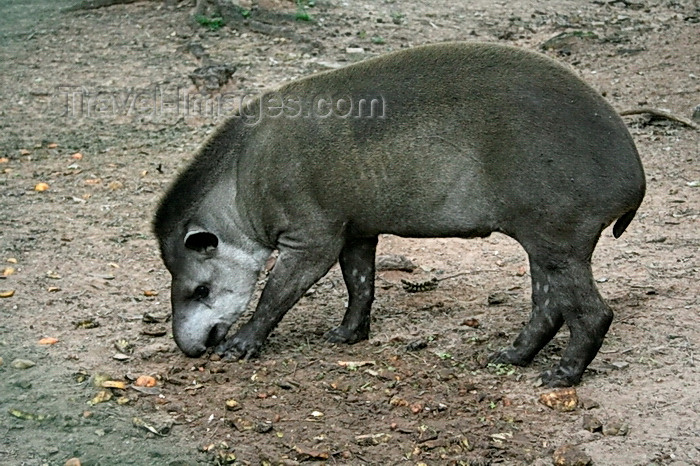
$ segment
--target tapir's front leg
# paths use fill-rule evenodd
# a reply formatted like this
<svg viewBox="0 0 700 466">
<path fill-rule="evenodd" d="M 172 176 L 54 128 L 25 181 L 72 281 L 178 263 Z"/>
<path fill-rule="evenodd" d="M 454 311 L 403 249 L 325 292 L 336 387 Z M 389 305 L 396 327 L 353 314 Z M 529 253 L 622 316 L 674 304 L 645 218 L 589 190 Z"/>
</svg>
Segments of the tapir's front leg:
<svg viewBox="0 0 700 466">
<path fill-rule="evenodd" d="M 214 349 L 216 353 L 236 358 L 248 359 L 258 354 L 268 336 L 287 312 L 303 295 L 313 284 L 326 274 L 338 258 L 340 244 L 301 249 L 292 249 L 280 248 L 280 254 L 270 274 L 255 311 L 250 320 L 245 324 L 231 337 L 225 340 Z"/>
<path fill-rule="evenodd" d="M 333 343 L 346 343 L 350 344 L 365 340 L 369 338 L 371 305 L 374 299 L 375 265 L 375 255 L 378 238 L 376 236 L 367 238 L 348 238 L 340 254 L 339 262 L 348 291 L 348 306 L 341 325 L 327 332 L 326 339 Z"/>
</svg>

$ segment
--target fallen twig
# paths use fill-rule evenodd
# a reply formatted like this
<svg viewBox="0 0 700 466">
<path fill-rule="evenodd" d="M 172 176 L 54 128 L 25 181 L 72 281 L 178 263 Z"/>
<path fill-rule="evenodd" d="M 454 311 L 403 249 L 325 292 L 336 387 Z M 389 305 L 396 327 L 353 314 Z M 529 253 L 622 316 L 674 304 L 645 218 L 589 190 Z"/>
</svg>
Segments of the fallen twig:
<svg viewBox="0 0 700 466">
<path fill-rule="evenodd" d="M 127 4 L 134 3 L 141 0 L 83 0 L 77 4 L 67 8 L 65 11 L 72 11 L 89 10 L 102 8 L 111 6 L 119 4 Z"/>
<path fill-rule="evenodd" d="M 688 127 L 698 130 L 700 129 L 700 126 L 688 119 L 674 115 L 666 111 L 650 107 L 643 107 L 636 109 L 632 109 L 619 112 L 620 115 L 625 116 L 643 114 L 649 114 L 653 116 L 663 118 L 680 123 Z"/>
</svg>

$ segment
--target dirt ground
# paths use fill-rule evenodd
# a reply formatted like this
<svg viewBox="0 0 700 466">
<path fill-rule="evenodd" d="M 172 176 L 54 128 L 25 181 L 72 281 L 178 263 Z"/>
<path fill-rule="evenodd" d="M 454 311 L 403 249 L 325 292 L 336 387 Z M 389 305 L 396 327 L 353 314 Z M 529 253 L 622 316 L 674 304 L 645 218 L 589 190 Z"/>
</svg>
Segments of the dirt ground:
<svg viewBox="0 0 700 466">
<path fill-rule="evenodd" d="M 341 319 L 346 295 L 338 267 L 314 286 L 274 332 L 259 359 L 241 362 L 186 358 L 174 345 L 169 322 L 169 279 L 150 231 L 151 213 L 167 185 L 224 116 L 174 107 L 180 95 L 197 95 L 189 76 L 203 61 L 194 57 L 199 43 L 213 62 L 237 66 L 226 92 L 253 93 L 291 79 L 404 47 L 455 39 L 504 42 L 535 50 L 562 31 L 576 34 L 551 44 L 545 53 L 571 65 L 581 77 L 603 93 L 619 111 L 652 106 L 688 118 L 700 100 L 700 7 L 693 0 L 449 2 L 317 0 L 308 22 L 294 20 L 294 4 L 261 2 L 262 7 L 289 14 L 273 24 L 239 24 L 215 30 L 191 22 L 191 2 L 143 2 L 88 11 L 67 12 L 68 0 L 26 0 L 0 3 L 0 252 L 0 304 L 0 465 L 61 465 L 76 457 L 83 465 L 288 464 L 552 464 L 555 449 L 575 445 L 597 465 L 700 465 L 700 382 L 697 355 L 700 338 L 700 224 L 700 133 L 678 123 L 642 115 L 625 117 L 645 165 L 649 192 L 634 222 L 618 241 L 606 230 L 594 257 L 595 277 L 617 315 L 601 351 L 578 386 L 579 406 L 565 413 L 537 401 L 548 389 L 537 385 L 537 375 L 556 360 L 568 337 L 564 331 L 526 368 L 484 365 L 485 355 L 511 341 L 530 314 L 529 275 L 524 252 L 515 242 L 498 234 L 481 240 L 380 238 L 379 254 L 403 254 L 418 266 L 415 272 L 380 271 L 370 340 L 349 347 L 326 344 L 321 336 Z M 410 294 L 402 290 L 401 279 L 419 282 L 444 277 L 435 291 Z M 132 388 L 142 374 L 156 378 L 157 386 Z M 105 379 L 125 383 L 125 388 L 101 388 Z M 46 336 L 59 342 L 39 344 Z"/>
</svg>

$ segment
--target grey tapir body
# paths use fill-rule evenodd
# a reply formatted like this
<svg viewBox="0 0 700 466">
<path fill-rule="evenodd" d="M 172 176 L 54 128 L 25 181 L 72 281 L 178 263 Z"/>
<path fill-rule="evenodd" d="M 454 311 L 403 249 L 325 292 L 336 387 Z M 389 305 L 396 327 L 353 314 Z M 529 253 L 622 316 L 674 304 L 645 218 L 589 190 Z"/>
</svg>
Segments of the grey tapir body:
<svg viewBox="0 0 700 466">
<path fill-rule="evenodd" d="M 617 220 L 613 233 L 619 237 L 635 215 L 645 192 L 644 173 L 632 139 L 613 107 L 571 72 L 542 55 L 493 44 L 450 43 L 405 50 L 293 82 L 243 108 L 213 135 L 163 198 L 153 223 L 164 261 L 172 276 L 173 333 L 178 346 L 189 356 L 199 356 L 213 345 L 216 351 L 246 358 L 257 354 L 270 332 L 301 296 L 339 260 L 350 301 L 341 325 L 327 333 L 329 341 L 352 343 L 369 337 L 370 307 L 374 297 L 374 260 L 378 234 L 385 233 L 414 237 L 481 237 L 497 231 L 517 239 L 530 258 L 533 308 L 531 318 L 512 346 L 494 355 L 494 361 L 526 365 L 566 322 L 571 338 L 557 366 L 543 374 L 543 381 L 551 386 L 575 384 L 598 351 L 613 316 L 598 292 L 591 271 L 591 256 L 602 230 Z M 225 335 L 249 303 L 261 267 L 273 249 L 280 251 L 252 318 L 227 340 Z"/>
</svg>

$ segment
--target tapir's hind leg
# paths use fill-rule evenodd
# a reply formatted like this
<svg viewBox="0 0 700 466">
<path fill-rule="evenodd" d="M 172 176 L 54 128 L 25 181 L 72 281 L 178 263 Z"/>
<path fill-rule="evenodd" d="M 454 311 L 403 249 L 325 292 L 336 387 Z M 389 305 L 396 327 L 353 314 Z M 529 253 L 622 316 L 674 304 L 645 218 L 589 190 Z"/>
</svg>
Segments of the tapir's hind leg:
<svg viewBox="0 0 700 466">
<path fill-rule="evenodd" d="M 375 263 L 375 255 L 378 238 L 373 236 L 368 238 L 348 238 L 340 254 L 339 261 L 344 280 L 348 291 L 349 299 L 348 306 L 341 325 L 327 332 L 326 339 L 334 343 L 346 343 L 351 344 L 359 341 L 368 339 L 369 335 L 371 307 L 374 297 Z"/>
<path fill-rule="evenodd" d="M 528 363 L 542 347 L 548 343 L 563 323 L 568 326 L 570 333 L 570 340 L 562 355 L 560 362 L 553 368 L 544 372 L 541 379 L 549 386 L 570 386 L 578 383 L 585 369 L 597 354 L 612 320 L 613 313 L 599 294 L 592 275 L 590 260 L 592 249 L 589 241 L 586 247 L 570 250 L 566 254 L 549 251 L 543 254 L 529 251 L 532 279 L 533 312 L 531 318 L 519 335 L 512 346 L 495 355 L 494 361 L 522 365 Z"/>
<path fill-rule="evenodd" d="M 535 356 L 555 335 L 564 323 L 564 319 L 560 307 L 556 306 L 549 295 L 552 289 L 551 278 L 543 271 L 538 263 L 530 259 L 530 269 L 532 281 L 532 312 L 529 321 L 511 346 L 500 351 L 492 356 L 491 360 L 495 363 L 506 363 L 523 366 L 529 364 Z"/>
</svg>

